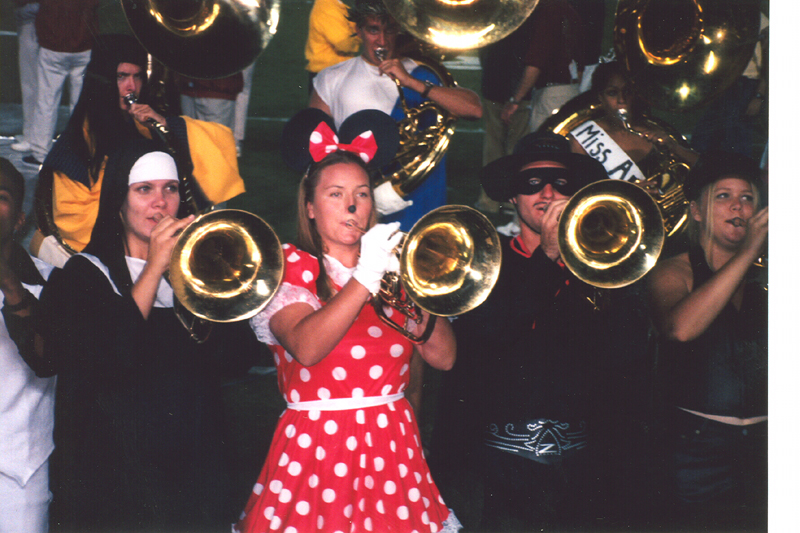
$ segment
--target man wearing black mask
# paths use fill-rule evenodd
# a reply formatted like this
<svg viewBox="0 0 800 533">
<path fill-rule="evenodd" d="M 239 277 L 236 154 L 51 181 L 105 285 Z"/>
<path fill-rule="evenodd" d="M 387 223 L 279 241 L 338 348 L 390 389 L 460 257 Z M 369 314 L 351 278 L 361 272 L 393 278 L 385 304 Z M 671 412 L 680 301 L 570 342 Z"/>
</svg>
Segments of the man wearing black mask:
<svg viewBox="0 0 800 533">
<path fill-rule="evenodd" d="M 484 486 L 484 507 L 478 530 L 510 531 L 591 526 L 597 497 L 593 426 L 598 379 L 596 348 L 604 342 L 595 337 L 600 314 L 588 299 L 594 289 L 576 278 L 559 259 L 558 220 L 569 198 L 585 185 L 608 177 L 600 164 L 587 156 L 570 153 L 568 140 L 554 133 L 523 136 L 513 154 L 496 160 L 481 170 L 481 182 L 490 199 L 510 202 L 517 212 L 522 232 L 514 238 L 501 236 L 503 260 L 497 284 L 485 303 L 453 321 L 458 343 L 458 359 L 452 375 L 444 376 L 431 452 L 433 476 L 455 472 L 459 465 L 480 465 Z M 456 510 L 462 520 L 469 517 L 469 511 Z"/>
</svg>

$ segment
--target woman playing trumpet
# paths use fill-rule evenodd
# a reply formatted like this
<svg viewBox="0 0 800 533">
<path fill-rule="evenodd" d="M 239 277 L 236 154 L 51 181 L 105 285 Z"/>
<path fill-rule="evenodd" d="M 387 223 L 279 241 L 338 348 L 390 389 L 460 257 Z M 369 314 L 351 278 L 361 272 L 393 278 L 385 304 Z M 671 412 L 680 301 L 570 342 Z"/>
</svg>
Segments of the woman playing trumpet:
<svg viewBox="0 0 800 533">
<path fill-rule="evenodd" d="M 250 322 L 260 340 L 272 348 L 278 372 L 278 383 L 288 405 L 277 426 L 265 464 L 235 531 L 455 531 L 457 522 L 443 502 L 423 456 L 420 436 L 413 410 L 403 394 L 408 382 L 413 346 L 407 338 L 381 322 L 369 300 L 375 297 L 385 272 L 397 263 L 394 250 L 402 236 L 397 231 L 399 223 L 374 225 L 376 216 L 367 165 L 358 154 L 369 160 L 375 151 L 323 141 L 333 152 L 312 163 L 301 183 L 298 201 L 298 246 L 285 245 L 286 271 L 284 281 L 272 302 Z M 448 321 L 425 313 L 422 323 L 414 326 L 414 333 L 419 335 L 429 320 L 436 320 L 432 336 L 416 350 L 434 368 L 448 370 L 455 361 L 455 340 Z M 315 129 L 312 140 L 321 138 Z"/>
<path fill-rule="evenodd" d="M 58 375 L 54 437 L 56 447 L 51 465 L 51 529 L 61 531 L 221 531 L 230 523 L 222 433 L 221 373 L 230 367 L 248 368 L 258 347 L 246 323 L 217 325 L 206 343 L 196 344 L 174 314 L 172 289 L 164 277 L 177 236 L 195 217 L 176 219 L 181 198 L 175 160 L 155 141 L 135 138 L 109 157 L 102 186 L 97 222 L 84 252 L 69 259 L 63 270 L 56 270 L 44 289 L 33 319 L 32 329 L 38 333 L 43 373 Z"/>
<path fill-rule="evenodd" d="M 706 152 L 691 171 L 684 186 L 686 197 L 691 201 L 690 250 L 658 264 L 649 275 L 650 301 L 654 322 L 661 337 L 659 353 L 661 380 L 665 387 L 667 428 L 671 435 L 672 480 L 681 510 L 676 514 L 715 530 L 731 527 L 766 528 L 767 404 L 767 293 L 758 276 L 765 268 L 752 266 L 763 251 L 768 232 L 768 207 L 761 208 L 760 173 L 756 163 L 743 155 L 721 152 Z"/>
</svg>

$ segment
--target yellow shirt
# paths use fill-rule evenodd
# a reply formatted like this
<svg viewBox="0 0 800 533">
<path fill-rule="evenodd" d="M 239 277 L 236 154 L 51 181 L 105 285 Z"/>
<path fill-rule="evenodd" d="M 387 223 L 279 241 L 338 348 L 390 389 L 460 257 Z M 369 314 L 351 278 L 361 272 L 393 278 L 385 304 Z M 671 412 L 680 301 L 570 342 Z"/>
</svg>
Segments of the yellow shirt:
<svg viewBox="0 0 800 533">
<path fill-rule="evenodd" d="M 361 43 L 360 38 L 355 35 L 356 29 L 355 24 L 347 20 L 347 6 L 339 0 L 315 0 L 309 18 L 309 34 L 305 49 L 305 56 L 308 62 L 306 69 L 312 72 L 317 73 L 326 68 L 358 55 Z"/>
<path fill-rule="evenodd" d="M 182 117 L 186 123 L 191 158 L 194 166 L 193 176 L 205 195 L 214 205 L 245 192 L 244 183 L 239 173 L 234 139 L 230 129 L 219 124 Z M 99 202 L 104 170 L 104 164 L 97 181 L 89 188 L 58 171 L 54 172 L 53 183 L 53 219 L 64 242 L 76 251 L 81 251 L 89 242 L 99 208 Z M 144 126 L 137 123 L 140 133 L 149 138 L 151 137 L 150 131 Z"/>
</svg>

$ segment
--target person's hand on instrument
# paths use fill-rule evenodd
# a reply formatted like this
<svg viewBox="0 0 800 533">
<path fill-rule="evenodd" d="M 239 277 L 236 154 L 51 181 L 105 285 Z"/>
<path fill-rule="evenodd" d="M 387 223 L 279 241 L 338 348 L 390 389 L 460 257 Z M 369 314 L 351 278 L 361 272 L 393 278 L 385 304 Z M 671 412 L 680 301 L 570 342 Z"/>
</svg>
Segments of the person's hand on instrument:
<svg viewBox="0 0 800 533">
<path fill-rule="evenodd" d="M 377 294 L 380 289 L 381 281 L 386 272 L 397 268 L 398 261 L 394 250 L 404 235 L 398 231 L 400 226 L 399 221 L 387 224 L 377 224 L 361 237 L 361 243 L 360 256 L 353 277 L 357 281 L 367 288 L 372 295 Z"/>
<path fill-rule="evenodd" d="M 542 222 L 541 238 L 540 245 L 543 251 L 551 260 L 556 261 L 560 256 L 560 250 L 558 244 L 558 234 L 559 218 L 569 199 L 559 199 L 551 202 L 545 212 Z"/>
<path fill-rule="evenodd" d="M 407 87 L 413 82 L 414 78 L 408 73 L 403 64 L 401 59 L 394 58 L 382 61 L 378 66 L 381 73 L 387 75 L 394 80 L 400 83 L 402 87 Z"/>
<path fill-rule="evenodd" d="M 148 104 L 139 103 L 135 103 L 129 106 L 128 112 L 139 122 L 146 125 L 150 119 L 162 125 L 166 126 L 166 119 L 151 108 Z"/>
<path fill-rule="evenodd" d="M 755 213 L 747 222 L 747 234 L 741 248 L 743 253 L 749 253 L 755 258 L 763 254 L 768 236 L 768 224 L 769 210 L 768 206 Z"/>
<path fill-rule="evenodd" d="M 182 219 L 177 219 L 169 215 L 165 215 L 158 222 L 151 232 L 148 253 L 147 263 L 151 265 L 159 275 L 163 275 L 168 269 L 173 249 L 183 229 L 191 223 L 196 217 L 192 215 Z"/>
</svg>

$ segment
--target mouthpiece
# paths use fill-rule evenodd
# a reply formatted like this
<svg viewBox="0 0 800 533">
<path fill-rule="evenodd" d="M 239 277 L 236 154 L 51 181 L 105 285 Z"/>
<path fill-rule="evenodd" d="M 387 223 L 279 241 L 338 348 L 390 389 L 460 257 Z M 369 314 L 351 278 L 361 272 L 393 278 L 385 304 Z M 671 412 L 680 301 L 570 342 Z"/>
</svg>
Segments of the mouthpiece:
<svg viewBox="0 0 800 533">
<path fill-rule="evenodd" d="M 377 48 L 375 51 L 375 56 L 381 61 L 385 61 L 388 56 L 388 50 L 384 48 Z"/>
<path fill-rule="evenodd" d="M 124 96 L 124 100 L 128 105 L 132 105 L 137 103 L 137 97 L 135 93 L 129 93 L 128 95 Z"/>
<path fill-rule="evenodd" d="M 357 230 L 362 233 L 362 234 L 367 232 L 367 230 L 363 229 L 356 224 L 353 220 L 347 220 L 345 224 L 349 227 L 350 227 Z"/>
<path fill-rule="evenodd" d="M 632 129 L 628 120 L 628 110 L 623 108 L 624 109 L 618 109 L 617 112 L 618 117 L 622 123 L 625 128 L 626 129 L 630 131 Z"/>
</svg>

